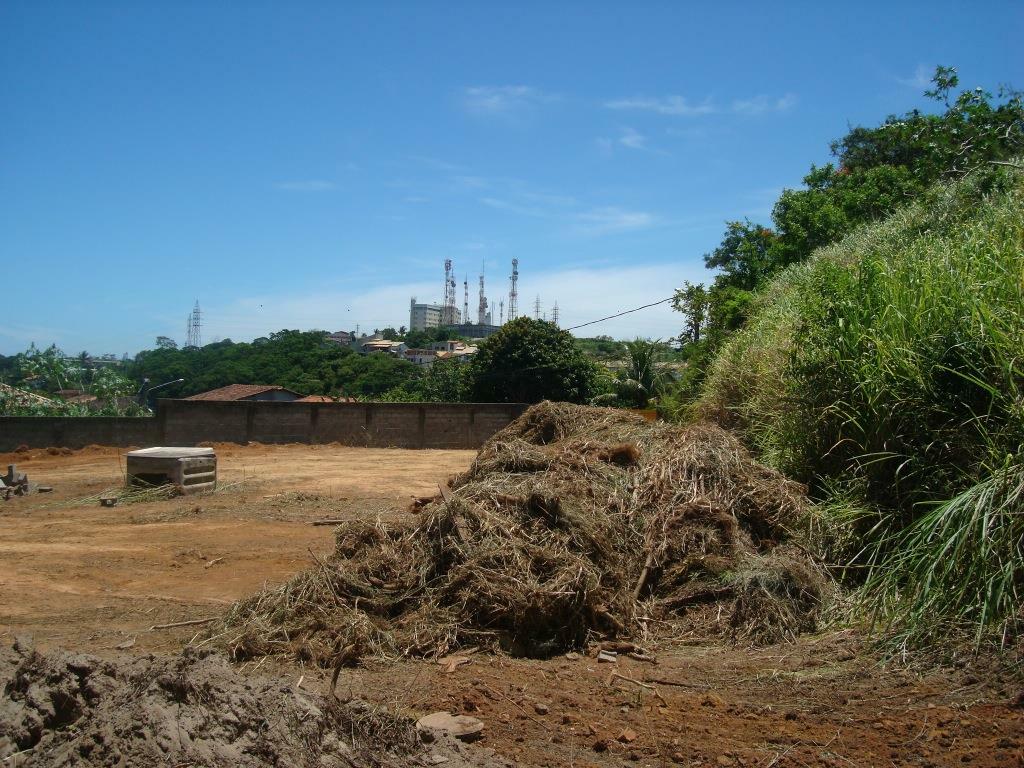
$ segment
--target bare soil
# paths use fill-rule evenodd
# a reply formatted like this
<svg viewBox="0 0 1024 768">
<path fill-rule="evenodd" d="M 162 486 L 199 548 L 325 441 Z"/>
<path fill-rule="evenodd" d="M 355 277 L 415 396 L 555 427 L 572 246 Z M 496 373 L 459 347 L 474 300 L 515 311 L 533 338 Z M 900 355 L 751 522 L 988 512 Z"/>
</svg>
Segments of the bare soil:
<svg viewBox="0 0 1024 768">
<path fill-rule="evenodd" d="M 341 673 L 337 694 L 413 718 L 437 710 L 468 714 L 485 721 L 483 745 L 522 765 L 694 765 L 726 766 L 877 765 L 1024 766 L 1024 695 L 1017 676 L 981 672 L 976 664 L 925 673 L 882 661 L 857 631 L 847 629 L 806 636 L 795 643 L 758 649 L 674 640 L 655 649 L 657 665 L 623 658 L 611 665 L 586 655 L 527 661 L 479 652 L 449 673 L 443 665 L 422 661 L 368 664 Z M 468 467 L 475 452 L 355 449 L 336 446 L 217 446 L 221 489 L 213 494 L 101 508 L 94 496 L 123 482 L 123 450 L 94 447 L 64 455 L 38 451 L 0 456 L 0 466 L 16 462 L 34 484 L 53 485 L 54 491 L 0 502 L 0 643 L 12 647 L 16 636 L 32 635 L 35 647 L 50 655 L 58 648 L 115 661 L 120 667 L 171 664 L 185 643 L 203 644 L 203 625 L 151 630 L 154 625 L 209 618 L 268 583 L 281 582 L 333 549 L 333 527 L 309 525 L 321 518 L 404 518 L 410 498 L 435 493 L 439 481 Z M 329 687 L 329 673 L 272 658 L 208 672 L 218 680 L 230 673 L 251 681 L 257 704 L 283 680 L 323 698 Z M 444 757 L 452 766 L 462 759 L 450 751 L 409 757 L 419 765 Z M 14 661 L 9 653 L 0 663 L 0 685 L 9 690 Z M 283 746 L 265 763 L 298 759 Z"/>
</svg>

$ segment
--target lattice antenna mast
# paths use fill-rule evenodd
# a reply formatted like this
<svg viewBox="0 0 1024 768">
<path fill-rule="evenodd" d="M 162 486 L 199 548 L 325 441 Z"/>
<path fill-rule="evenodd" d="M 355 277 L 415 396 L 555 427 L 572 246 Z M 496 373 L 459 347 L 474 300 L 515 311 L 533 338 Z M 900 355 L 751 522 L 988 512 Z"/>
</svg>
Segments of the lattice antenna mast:
<svg viewBox="0 0 1024 768">
<path fill-rule="evenodd" d="M 558 304 L 556 300 L 553 306 L 552 311 L 552 322 L 557 328 L 559 324 L 559 308 Z"/>
<path fill-rule="evenodd" d="M 455 324 L 456 288 L 456 281 L 453 274 L 451 259 L 445 259 L 445 280 L 444 299 L 442 317 L 442 325 L 448 325 Z"/>
<path fill-rule="evenodd" d="M 463 316 L 463 322 L 469 325 L 470 321 L 469 317 L 468 288 L 468 274 L 464 278 L 464 293 Z"/>
<path fill-rule="evenodd" d="M 517 288 L 518 278 L 518 259 L 514 258 L 512 261 L 512 273 L 510 277 L 509 308 L 508 317 L 510 321 L 515 319 L 518 315 L 518 292 Z"/>
<path fill-rule="evenodd" d="M 541 318 L 541 300 L 539 294 L 536 297 L 534 305 L 535 319 L 540 320 Z"/>
<path fill-rule="evenodd" d="M 198 300 L 196 300 L 194 307 L 188 318 L 186 340 L 186 347 L 202 347 L 201 336 L 201 312 Z"/>
<path fill-rule="evenodd" d="M 483 267 L 479 279 L 478 319 L 478 325 L 484 325 L 487 321 L 487 313 L 488 303 L 485 294 Z"/>
<path fill-rule="evenodd" d="M 499 325 L 504 325 L 504 313 L 505 301 L 503 298 L 499 300 Z"/>
</svg>

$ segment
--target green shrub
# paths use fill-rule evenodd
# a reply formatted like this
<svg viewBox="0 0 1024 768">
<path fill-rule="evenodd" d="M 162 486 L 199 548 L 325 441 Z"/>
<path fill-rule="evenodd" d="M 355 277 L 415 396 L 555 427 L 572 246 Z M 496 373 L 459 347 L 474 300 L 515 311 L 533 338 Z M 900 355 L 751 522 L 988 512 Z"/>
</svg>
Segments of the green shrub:
<svg viewBox="0 0 1024 768">
<path fill-rule="evenodd" d="M 907 626 L 910 638 L 924 636 L 924 619 L 973 622 L 977 628 L 1005 628 L 1024 581 L 1020 494 L 1004 493 L 1002 477 L 1022 466 L 1024 447 L 1024 175 L 1012 167 L 979 170 L 959 182 L 937 187 L 911 208 L 856 232 L 780 275 L 758 298 L 749 325 L 726 345 L 711 366 L 699 408 L 738 429 L 767 462 L 808 483 L 821 499 L 841 490 L 874 512 L 852 516 L 857 551 L 850 553 L 870 586 L 867 593 L 888 617 Z M 941 567 L 921 580 L 929 557 L 941 557 Z"/>
</svg>

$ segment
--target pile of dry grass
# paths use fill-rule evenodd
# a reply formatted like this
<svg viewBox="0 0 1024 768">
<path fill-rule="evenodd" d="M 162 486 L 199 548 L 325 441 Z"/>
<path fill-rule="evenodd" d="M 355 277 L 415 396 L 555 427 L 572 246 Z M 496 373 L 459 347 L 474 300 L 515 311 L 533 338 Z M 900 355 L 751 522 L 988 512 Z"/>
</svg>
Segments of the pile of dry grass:
<svg viewBox="0 0 1024 768">
<path fill-rule="evenodd" d="M 367 656 L 433 655 L 468 646 L 496 647 L 517 655 L 544 656 L 582 646 L 592 638 L 637 637 L 656 624 L 664 627 L 714 611 L 716 632 L 755 642 L 772 642 L 812 628 L 826 579 L 800 544 L 810 513 L 801 487 L 754 461 L 732 436 L 711 424 L 679 426 L 649 423 L 623 411 L 542 402 L 499 433 L 482 448 L 470 469 L 453 480 L 450 491 L 423 506 L 416 520 L 406 525 L 356 522 L 339 527 L 334 555 L 286 584 L 234 605 L 218 630 L 236 658 L 284 652 L 315 663 L 343 665 Z"/>
</svg>

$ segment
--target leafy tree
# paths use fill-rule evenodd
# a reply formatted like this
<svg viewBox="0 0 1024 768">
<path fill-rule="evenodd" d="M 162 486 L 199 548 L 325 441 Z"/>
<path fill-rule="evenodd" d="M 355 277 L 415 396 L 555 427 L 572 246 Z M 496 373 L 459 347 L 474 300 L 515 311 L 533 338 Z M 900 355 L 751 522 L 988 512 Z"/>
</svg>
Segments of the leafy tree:
<svg viewBox="0 0 1024 768">
<path fill-rule="evenodd" d="M 735 287 L 745 290 L 751 290 L 759 285 L 772 270 L 773 263 L 770 251 L 777 238 L 777 234 L 762 225 L 752 223 L 748 220 L 727 222 L 727 229 L 721 244 L 711 253 L 704 256 L 705 265 L 710 269 L 720 269 L 720 275 L 716 283 Z"/>
<path fill-rule="evenodd" d="M 598 369 L 579 348 L 570 334 L 545 321 L 521 317 L 504 324 L 499 331 L 482 342 L 474 359 L 470 364 L 470 396 L 475 400 L 485 402 L 517 402 L 534 403 L 545 399 L 583 403 L 598 393 Z"/>
<path fill-rule="evenodd" d="M 110 366 L 103 366 L 94 371 L 88 390 L 99 399 L 103 401 L 112 401 L 119 397 L 125 396 L 135 393 L 136 387 L 132 381 Z"/>
<path fill-rule="evenodd" d="M 470 378 L 469 380 L 470 367 L 461 361 L 453 359 L 435 361 L 427 371 L 422 380 L 421 388 L 425 401 L 442 402 L 458 402 L 466 400 L 469 392 Z"/>
<path fill-rule="evenodd" d="M 173 350 L 178 348 L 177 342 L 170 337 L 161 335 L 156 337 L 156 349 L 168 349 Z"/>
<path fill-rule="evenodd" d="M 52 345 L 44 350 L 39 350 L 33 342 L 27 351 L 18 355 L 18 365 L 20 377 L 23 381 L 30 382 L 35 386 L 40 387 L 52 392 L 62 389 L 66 389 L 69 381 L 74 373 L 75 366 L 69 363 L 64 354 L 56 345 Z"/>
<path fill-rule="evenodd" d="M 452 340 L 465 340 L 464 337 L 459 336 L 453 329 L 444 327 L 439 327 L 422 330 L 409 331 L 404 334 L 404 340 L 409 348 L 425 348 L 429 347 L 431 343 Z"/>
<path fill-rule="evenodd" d="M 684 315 L 685 321 L 684 330 L 680 337 L 681 342 L 691 344 L 699 344 L 708 321 L 709 299 L 708 291 L 703 284 L 694 284 L 686 281 L 681 289 L 677 290 L 673 299 L 673 307 Z"/>
<path fill-rule="evenodd" d="M 429 368 L 421 369 L 418 376 L 384 393 L 379 399 L 390 402 L 460 402 L 466 400 L 469 390 L 469 366 L 457 360 L 436 360 Z"/>
</svg>

